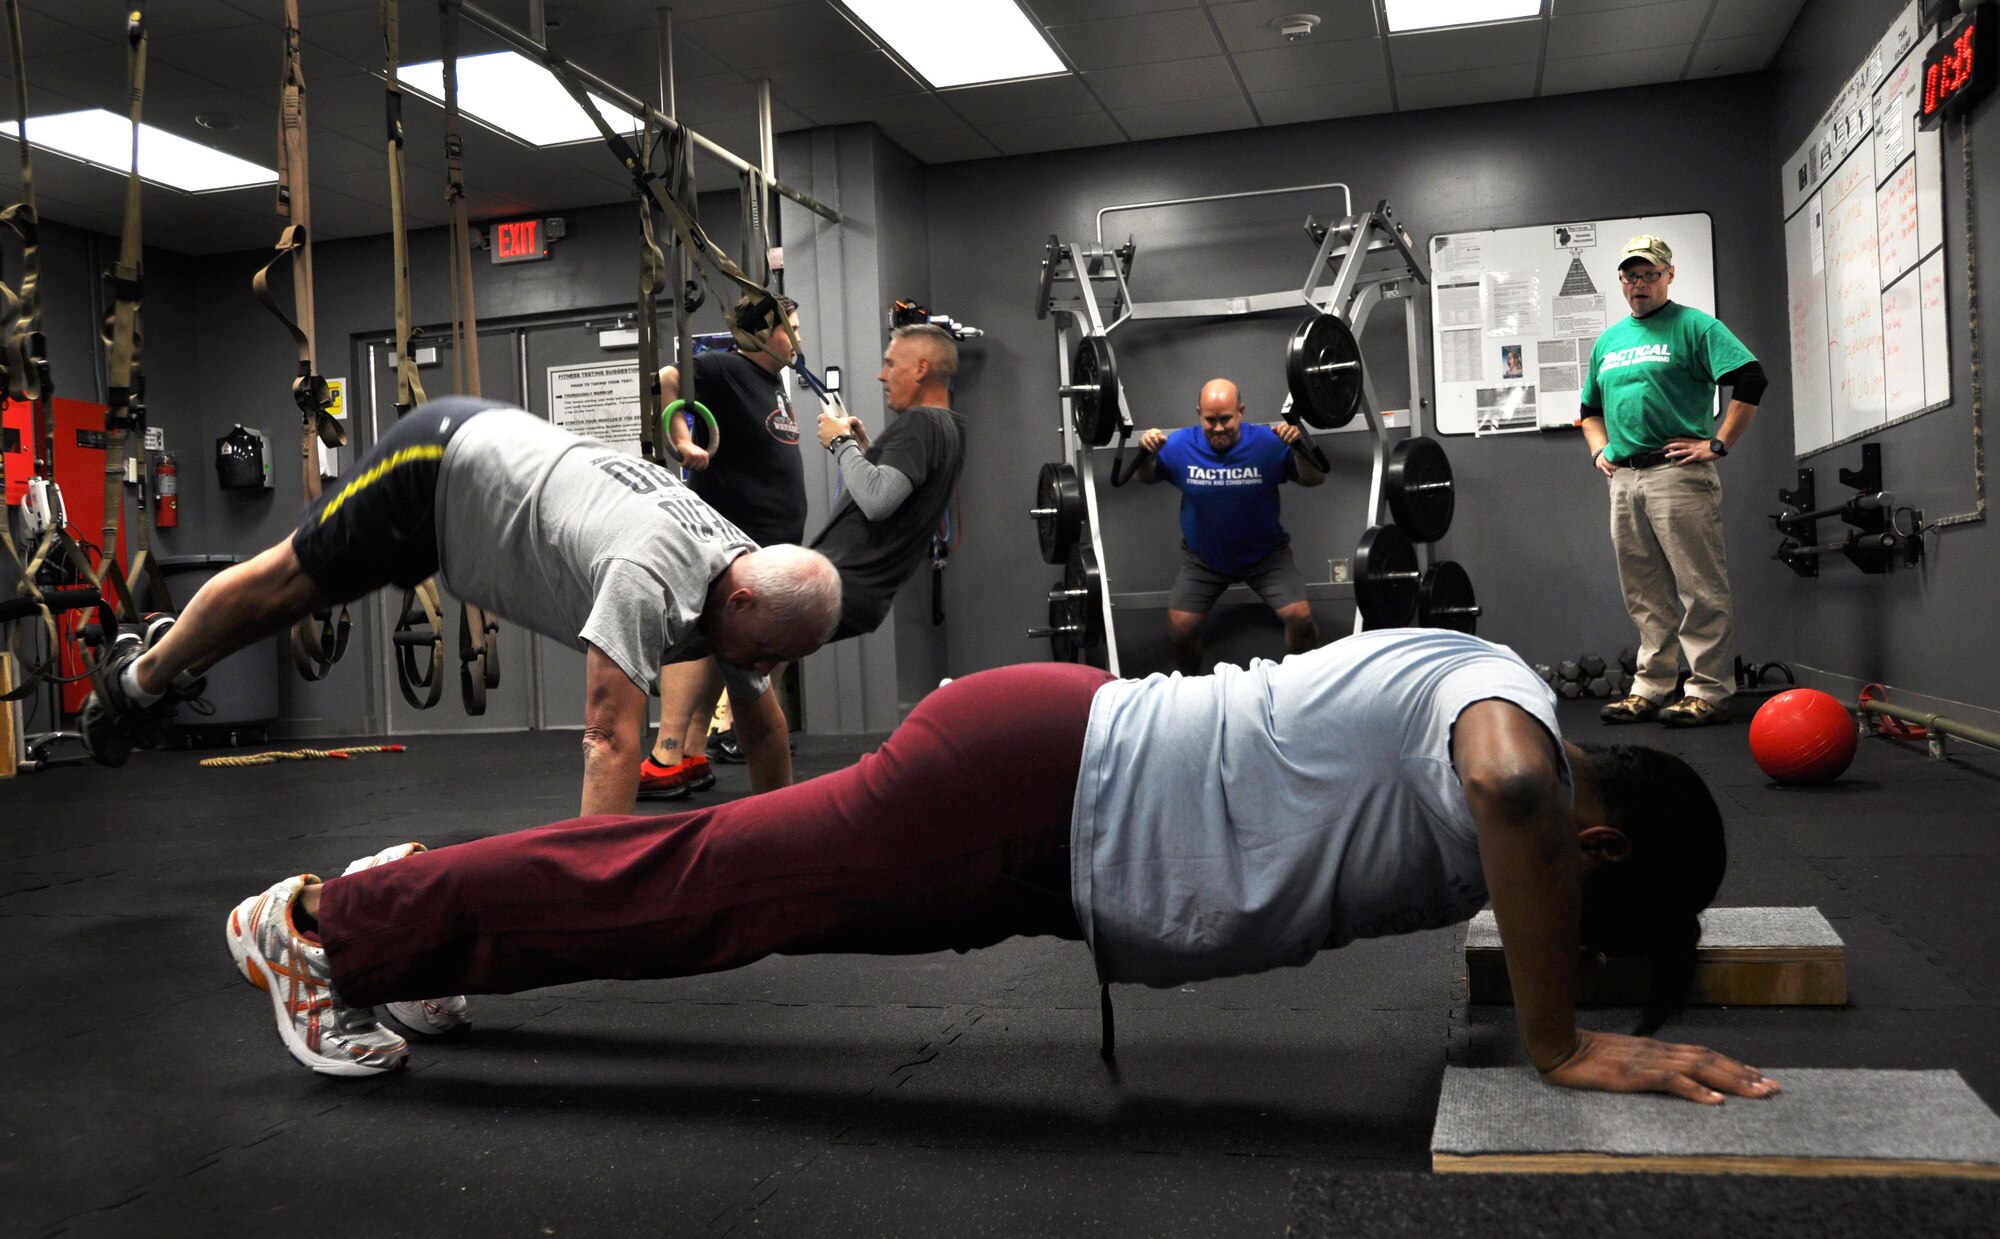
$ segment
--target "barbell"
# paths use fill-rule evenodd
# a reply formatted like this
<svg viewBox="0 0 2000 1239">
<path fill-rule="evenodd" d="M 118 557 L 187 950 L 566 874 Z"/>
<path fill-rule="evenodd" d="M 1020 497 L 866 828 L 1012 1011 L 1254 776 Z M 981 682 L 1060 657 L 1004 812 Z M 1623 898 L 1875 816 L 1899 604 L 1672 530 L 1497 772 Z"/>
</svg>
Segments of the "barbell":
<svg viewBox="0 0 2000 1239">
<path fill-rule="evenodd" d="M 1294 413 L 1313 428 L 1332 430 L 1345 426 L 1359 412 L 1365 371 L 1358 342 L 1345 318 L 1323 312 L 1308 319 L 1296 329 L 1287 347 L 1286 376 Z M 1108 339 L 1101 334 L 1082 337 L 1072 358 L 1069 380 L 1058 388 L 1059 396 L 1069 402 L 1072 425 L 1080 438 L 1093 448 L 1108 445 L 1122 424 L 1116 359 Z"/>
</svg>

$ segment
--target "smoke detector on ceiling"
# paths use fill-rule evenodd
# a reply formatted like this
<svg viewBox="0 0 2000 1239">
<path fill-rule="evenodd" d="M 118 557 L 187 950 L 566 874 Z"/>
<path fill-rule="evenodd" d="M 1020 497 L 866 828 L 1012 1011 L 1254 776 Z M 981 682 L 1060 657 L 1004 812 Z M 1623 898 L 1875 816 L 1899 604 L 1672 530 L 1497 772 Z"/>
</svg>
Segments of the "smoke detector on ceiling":
<svg viewBox="0 0 2000 1239">
<path fill-rule="evenodd" d="M 1296 43 L 1309 37 L 1322 20 L 1317 14 L 1299 13 L 1286 15 L 1273 20 L 1270 25 L 1278 29 L 1287 42 Z"/>
</svg>

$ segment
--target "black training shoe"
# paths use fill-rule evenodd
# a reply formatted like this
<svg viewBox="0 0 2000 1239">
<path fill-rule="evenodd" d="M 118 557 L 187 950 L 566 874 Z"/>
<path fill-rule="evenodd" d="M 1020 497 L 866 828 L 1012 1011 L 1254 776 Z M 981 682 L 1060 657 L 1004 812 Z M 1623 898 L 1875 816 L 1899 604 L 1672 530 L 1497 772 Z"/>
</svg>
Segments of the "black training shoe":
<svg viewBox="0 0 2000 1239">
<path fill-rule="evenodd" d="M 100 764 L 112 767 L 123 766 L 132 751 L 139 714 L 125 696 L 121 682 L 123 671 L 143 653 L 142 641 L 135 635 L 125 634 L 116 638 L 106 658 L 96 687 L 86 700 L 80 718 L 79 726 L 86 751 Z"/>
<path fill-rule="evenodd" d="M 708 738 L 708 746 L 714 761 L 729 764 L 743 764 L 746 760 L 743 750 L 733 728 L 711 732 Z"/>
</svg>

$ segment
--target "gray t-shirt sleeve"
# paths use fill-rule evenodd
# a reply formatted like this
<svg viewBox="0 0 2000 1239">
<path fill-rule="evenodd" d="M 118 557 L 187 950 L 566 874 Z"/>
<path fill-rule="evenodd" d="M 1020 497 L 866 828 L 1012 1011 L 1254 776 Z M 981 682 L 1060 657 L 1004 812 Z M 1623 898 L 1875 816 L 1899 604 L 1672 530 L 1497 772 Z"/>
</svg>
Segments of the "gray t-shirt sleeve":
<svg viewBox="0 0 2000 1239">
<path fill-rule="evenodd" d="M 734 704 L 746 704 L 763 696 L 770 688 L 770 678 L 757 674 L 753 671 L 718 660 L 717 664 L 725 687 Z"/>
<path fill-rule="evenodd" d="M 896 511 L 914 490 L 913 482 L 904 472 L 890 465 L 870 463 L 852 441 L 842 445 L 837 458 L 843 486 L 866 517 L 871 520 L 880 520 Z"/>
<path fill-rule="evenodd" d="M 591 611 L 578 637 L 605 653 L 634 683 L 649 693 L 656 687 L 662 654 L 686 634 L 671 632 L 666 583 L 652 571 L 633 561 L 617 558 L 604 560 L 598 567 Z"/>
</svg>

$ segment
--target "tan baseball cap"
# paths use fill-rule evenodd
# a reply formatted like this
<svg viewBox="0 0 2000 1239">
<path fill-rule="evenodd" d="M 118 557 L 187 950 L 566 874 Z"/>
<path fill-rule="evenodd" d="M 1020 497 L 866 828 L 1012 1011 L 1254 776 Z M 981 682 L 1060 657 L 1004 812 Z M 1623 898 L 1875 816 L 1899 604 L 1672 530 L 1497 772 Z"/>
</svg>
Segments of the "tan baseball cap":
<svg viewBox="0 0 2000 1239">
<path fill-rule="evenodd" d="M 1673 262 L 1672 250 L 1665 240 L 1653 234 L 1640 234 L 1629 239 L 1620 255 L 1618 266 L 1622 269 L 1626 262 L 1636 259 L 1644 260 L 1662 268 L 1671 267 Z"/>
</svg>

